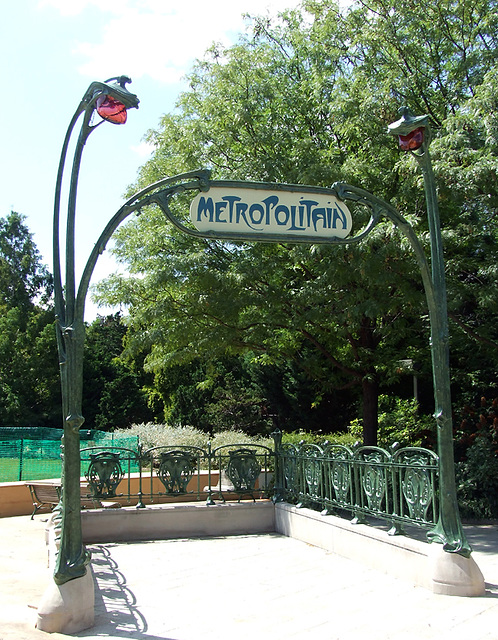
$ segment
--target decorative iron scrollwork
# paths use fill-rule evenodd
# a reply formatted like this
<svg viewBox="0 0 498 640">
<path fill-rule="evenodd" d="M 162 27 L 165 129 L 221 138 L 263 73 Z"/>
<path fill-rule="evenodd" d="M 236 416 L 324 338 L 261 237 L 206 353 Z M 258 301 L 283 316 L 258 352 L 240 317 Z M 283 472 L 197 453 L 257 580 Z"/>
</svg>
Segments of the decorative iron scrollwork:
<svg viewBox="0 0 498 640">
<path fill-rule="evenodd" d="M 337 501 L 341 503 L 347 504 L 349 495 L 351 490 L 351 476 L 350 465 L 344 461 L 334 460 L 331 464 L 331 479 Z"/>
<path fill-rule="evenodd" d="M 306 491 L 310 498 L 314 498 L 318 497 L 319 492 L 322 482 L 322 477 L 323 455 L 321 449 L 315 445 L 303 445 L 301 452 L 303 455 L 303 473 L 306 485 Z"/>
<path fill-rule="evenodd" d="M 341 445 L 328 445 L 324 451 L 324 455 L 327 462 L 327 471 L 330 483 L 334 492 L 335 501 L 341 505 L 350 505 L 352 485 L 352 451 Z"/>
<path fill-rule="evenodd" d="M 390 457 L 388 453 L 380 448 L 370 447 L 361 447 L 355 452 L 355 457 L 358 462 L 358 469 L 361 480 L 361 489 L 366 497 L 369 510 L 380 513 L 383 509 L 383 504 L 386 497 L 387 488 L 386 465 L 389 461 Z"/>
<path fill-rule="evenodd" d="M 418 448 L 407 448 L 399 452 L 394 458 L 395 462 L 400 464 L 399 471 L 401 490 L 411 519 L 419 521 L 426 521 L 429 508 L 433 503 L 435 497 L 434 482 L 437 465 L 437 458 L 432 452 Z"/>
<path fill-rule="evenodd" d="M 187 493 L 187 487 L 197 468 L 197 456 L 189 451 L 177 450 L 171 450 L 173 451 L 161 452 L 159 466 L 157 474 L 166 490 L 170 494 L 183 494 Z"/>
<path fill-rule="evenodd" d="M 421 520 L 426 520 L 427 511 L 432 501 L 432 490 L 429 475 L 423 468 L 417 469 L 411 468 L 404 471 L 404 475 L 402 482 L 403 494 L 409 509 L 410 518 Z"/>
<path fill-rule="evenodd" d="M 255 485 L 261 471 L 261 466 L 253 449 L 244 448 L 238 450 L 229 452 L 229 461 L 226 470 L 226 474 L 234 486 L 234 491 L 241 495 L 246 494 L 250 495 L 254 498 L 253 493 Z"/>
<path fill-rule="evenodd" d="M 370 509 L 380 511 L 385 492 L 385 480 L 383 470 L 372 466 L 367 466 L 364 471 L 363 476 L 363 489 L 367 497 L 368 505 Z"/>
<path fill-rule="evenodd" d="M 295 447 L 292 445 L 287 444 L 282 446 L 283 470 L 283 475 L 285 483 L 285 488 L 294 488 L 297 480 L 297 453 Z"/>
<path fill-rule="evenodd" d="M 85 476 L 89 484 L 91 495 L 96 498 L 111 498 L 116 496 L 116 490 L 124 475 L 120 462 L 120 454 L 115 452 L 104 451 L 96 454 L 90 454 L 91 461 Z"/>
</svg>

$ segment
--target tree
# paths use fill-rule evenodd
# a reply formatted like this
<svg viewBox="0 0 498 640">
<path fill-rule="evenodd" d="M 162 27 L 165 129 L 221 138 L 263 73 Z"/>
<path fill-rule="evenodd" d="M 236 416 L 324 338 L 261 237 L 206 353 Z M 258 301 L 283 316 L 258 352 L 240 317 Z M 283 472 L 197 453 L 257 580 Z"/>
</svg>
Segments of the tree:
<svg viewBox="0 0 498 640">
<path fill-rule="evenodd" d="M 354 385 L 362 387 L 365 398 L 372 389 L 375 401 L 382 366 L 384 380 L 395 376 L 403 340 L 413 332 L 413 323 L 405 319 L 400 309 L 420 306 L 421 292 L 413 284 L 413 276 L 408 272 L 404 280 L 394 281 L 392 273 L 401 268 L 394 258 L 389 265 L 389 252 L 381 232 L 377 247 L 373 246 L 377 277 L 377 301 L 367 287 L 371 279 L 363 266 L 358 273 L 350 267 L 361 258 L 356 250 L 351 249 L 336 253 L 315 246 L 312 256 L 301 247 L 256 245 L 248 247 L 211 246 L 201 242 L 199 248 L 175 235 L 158 251 L 154 242 L 143 247 L 139 259 L 151 266 L 156 259 L 164 266 L 152 276 L 161 279 L 153 289 L 147 278 L 128 281 L 126 295 L 135 301 L 132 330 L 127 338 L 128 348 L 134 351 L 140 348 L 148 352 L 147 366 L 156 371 L 166 366 L 184 364 L 198 357 L 219 358 L 227 351 L 256 351 L 267 362 L 280 367 L 288 360 L 301 367 L 316 384 L 308 403 L 309 408 L 318 405 L 336 389 L 348 390 Z M 190 266 L 187 287 L 184 282 L 187 262 Z M 124 287 L 120 287 L 115 295 L 123 295 Z M 339 289 L 331 301 L 334 286 Z M 137 241 L 143 230 L 137 229 Z M 154 289 L 154 297 L 145 302 Z M 380 362 L 372 360 L 374 352 Z"/>
<path fill-rule="evenodd" d="M 332 394 L 324 396 L 319 403 L 313 407 L 310 398 L 316 397 L 313 385 L 302 371 L 291 362 L 285 362 L 278 366 L 267 362 L 263 363 L 258 355 L 252 352 L 247 352 L 242 355 L 228 355 L 215 359 L 197 358 L 189 362 L 158 369 L 155 375 L 154 384 L 149 390 L 149 403 L 153 408 L 157 419 L 170 425 L 191 426 L 212 434 L 219 431 L 235 429 L 252 434 L 267 434 L 276 427 L 290 431 L 299 430 L 333 432 L 339 418 L 345 419 L 344 412 L 348 410 L 343 393 L 339 402 Z M 336 413 L 328 411 L 331 404 L 335 405 Z"/>
<path fill-rule="evenodd" d="M 120 357 L 123 349 L 123 340 L 126 330 L 119 313 L 105 317 L 98 317 L 86 330 L 84 369 L 84 387 L 83 404 L 85 416 L 85 426 L 105 431 L 128 427 L 135 422 L 141 423 L 153 419 L 153 414 L 147 404 L 147 395 L 144 389 L 147 383 L 147 377 L 141 368 L 137 369 L 132 362 L 127 362 Z"/>
<path fill-rule="evenodd" d="M 45 265 L 41 265 L 41 258 L 39 252 L 34 243 L 32 236 L 24 222 L 25 217 L 13 211 L 5 218 L 0 218 L 0 305 L 9 308 L 19 308 L 25 311 L 30 311 L 35 303 L 46 306 L 52 293 L 52 279 Z"/>
<path fill-rule="evenodd" d="M 40 255 L 24 222 L 25 217 L 12 211 L 7 217 L 0 220 L 0 423 L 7 426 L 60 426 L 60 389 L 53 312 L 49 303 L 52 290 L 52 279 L 46 267 L 42 265 Z"/>
<path fill-rule="evenodd" d="M 449 286 L 449 317 L 452 324 L 452 347 L 455 386 L 462 396 L 458 409 L 467 403 L 473 404 L 483 396 L 496 396 L 496 361 L 498 354 L 498 267 L 497 260 L 498 238 L 498 190 L 496 178 L 498 171 L 498 125 L 497 114 L 498 69 L 496 65 L 484 77 L 482 85 L 478 86 L 463 108 L 448 117 L 443 124 L 444 136 L 434 142 L 435 165 L 441 177 L 440 197 L 445 203 L 447 210 L 453 210 L 452 226 L 445 234 L 446 257 Z"/>
<path fill-rule="evenodd" d="M 200 166 L 213 167 L 216 177 L 328 185 L 339 180 L 357 184 L 394 203 L 426 241 L 425 205 L 419 177 L 410 156 L 401 156 L 385 132 L 402 105 L 430 115 L 436 133 L 435 166 L 438 177 L 463 174 L 461 150 L 470 113 L 493 98 L 485 89 L 488 69 L 497 67 L 497 14 L 495 1 L 448 0 L 419 4 L 374 0 L 358 3 L 342 13 L 328 1 L 305 1 L 302 10 L 288 11 L 278 20 L 255 18 L 250 32 L 236 45 L 224 50 L 215 45 L 190 73 L 190 89 L 179 97 L 177 113 L 164 116 L 159 130 L 148 133 L 157 150 L 141 171 L 138 186 Z M 425 308 L 417 266 L 400 236 L 387 224 L 380 225 L 362 244 L 341 249 L 287 245 L 233 245 L 189 239 L 164 226 L 157 211 L 149 211 L 118 232 L 116 254 L 129 267 L 132 277 L 110 279 L 101 290 L 106 300 L 130 304 L 128 348 L 147 350 L 146 366 L 155 371 L 199 357 L 212 358 L 226 352 L 254 351 L 273 363 L 292 359 L 316 382 L 315 403 L 329 390 L 356 387 L 362 390 L 365 443 L 376 443 L 378 391 L 397 379 L 398 361 L 412 356 L 428 370 Z M 496 145 L 486 132 L 495 124 L 472 128 L 474 154 L 466 154 L 465 190 L 441 189 L 441 215 L 449 251 L 449 300 L 477 299 L 476 273 L 491 280 L 496 259 L 496 231 L 493 223 L 496 205 L 481 177 L 491 177 L 496 167 Z M 471 352 L 477 339 L 494 340 L 494 304 L 480 295 L 482 327 L 462 316 L 466 305 L 451 305 L 455 324 L 468 328 L 461 337 L 461 355 Z M 465 237 L 465 217 L 472 217 L 474 244 Z M 483 234 L 489 239 L 485 254 L 479 247 Z"/>
</svg>

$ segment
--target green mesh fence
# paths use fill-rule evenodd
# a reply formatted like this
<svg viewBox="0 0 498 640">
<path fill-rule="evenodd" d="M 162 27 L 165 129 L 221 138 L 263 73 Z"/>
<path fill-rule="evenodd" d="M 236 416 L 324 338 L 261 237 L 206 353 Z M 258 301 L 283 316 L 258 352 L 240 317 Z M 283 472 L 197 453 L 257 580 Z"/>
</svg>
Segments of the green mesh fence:
<svg viewBox="0 0 498 640">
<path fill-rule="evenodd" d="M 34 440 L 60 440 L 63 434 L 63 430 L 61 429 L 44 427 L 0 427 L 0 441 L 29 439 Z"/>
<path fill-rule="evenodd" d="M 1 433 L 4 439 L 0 440 L 0 482 L 11 482 L 60 478 L 62 465 L 61 460 L 61 438 L 48 440 L 27 438 L 19 439 L 5 439 L 5 433 Z M 89 447 L 117 447 L 129 449 L 138 451 L 138 437 L 124 437 L 114 438 L 113 434 L 102 432 L 92 432 L 92 439 L 81 439 L 80 445 L 82 449 Z M 138 471 L 138 465 L 134 464 L 130 468 L 130 472 Z"/>
<path fill-rule="evenodd" d="M 12 441 L 0 441 L 0 482 L 18 481 L 22 474 L 22 440 L 14 440 Z"/>
<path fill-rule="evenodd" d="M 83 477 L 88 467 L 92 451 L 85 451 L 92 447 L 99 447 L 96 453 L 104 448 L 108 448 L 112 451 L 115 448 L 119 448 L 120 461 L 124 474 L 135 473 L 139 471 L 139 463 L 137 457 L 134 453 L 138 452 L 138 445 L 139 443 L 138 436 L 128 437 L 112 437 L 113 434 L 109 434 L 101 432 L 92 439 L 87 441 L 81 441 L 80 449 L 85 450 L 82 454 L 80 476 Z"/>
</svg>

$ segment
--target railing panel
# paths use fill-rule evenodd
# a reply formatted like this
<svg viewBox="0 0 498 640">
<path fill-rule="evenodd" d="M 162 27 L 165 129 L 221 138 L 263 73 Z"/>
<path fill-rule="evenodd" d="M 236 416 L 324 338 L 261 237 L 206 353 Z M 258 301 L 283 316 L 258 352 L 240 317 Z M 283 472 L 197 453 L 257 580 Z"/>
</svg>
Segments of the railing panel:
<svg viewBox="0 0 498 640">
<path fill-rule="evenodd" d="M 324 487 L 323 478 L 323 468 L 324 464 L 323 451 L 318 445 L 310 444 L 304 444 L 300 447 L 299 454 L 299 474 L 300 482 L 298 494 L 299 503 L 298 506 L 314 506 L 323 507 L 323 491 Z"/>
<path fill-rule="evenodd" d="M 437 499 L 438 458 L 435 453 L 423 448 L 406 448 L 395 452 L 393 456 L 393 487 L 395 494 L 395 514 L 402 521 L 419 523 L 421 526 L 433 524 L 436 520 L 438 511 Z"/>
<path fill-rule="evenodd" d="M 209 505 L 218 500 L 270 497 L 329 513 L 349 514 L 354 522 L 365 522 L 370 518 L 379 519 L 391 525 L 391 533 L 400 533 L 407 524 L 428 529 L 436 524 L 438 509 L 437 481 L 440 461 L 435 453 L 423 448 L 385 449 L 378 447 L 304 444 L 283 444 L 276 438 L 276 453 L 264 445 L 242 443 L 204 449 L 190 446 L 162 446 L 136 451 L 122 447 L 92 447 L 81 450 L 81 474 L 88 482 L 88 497 L 101 500 L 122 498 L 143 508 L 145 503 L 205 499 Z"/>
<path fill-rule="evenodd" d="M 324 510 L 328 511 L 337 509 L 351 511 L 353 500 L 354 481 L 353 464 L 353 455 L 352 450 L 345 446 L 329 444 L 324 449 L 324 477 L 325 487 Z"/>
<path fill-rule="evenodd" d="M 90 463 L 86 472 L 85 476 L 88 481 L 92 491 L 92 495 L 97 498 L 112 498 L 116 496 L 116 490 L 123 478 L 124 474 L 120 461 L 120 452 L 103 451 L 96 453 L 90 453 Z"/>
<path fill-rule="evenodd" d="M 218 484 L 213 486 L 211 482 L 212 473 L 210 473 L 210 481 L 209 490 L 211 500 L 215 494 L 223 502 L 226 496 L 236 495 L 239 501 L 244 497 L 248 498 L 265 497 L 270 496 L 270 469 L 273 465 L 274 452 L 267 446 L 256 444 L 244 444 L 242 445 L 223 445 L 209 451 L 210 472 L 217 471 L 219 479 Z"/>
<path fill-rule="evenodd" d="M 295 503 L 300 492 L 300 476 L 298 464 L 298 460 L 299 452 L 297 447 L 291 444 L 284 444 L 279 448 L 276 461 L 277 473 L 277 499 Z"/>
<path fill-rule="evenodd" d="M 286 444 L 278 446 L 276 462 L 277 482 L 275 489 L 275 498 L 320 510 L 324 513 L 337 511 L 349 513 L 354 522 L 366 522 L 367 518 L 381 519 L 391 525 L 391 533 L 400 533 L 404 523 L 426 528 L 434 527 L 437 517 L 437 480 L 439 460 L 435 453 L 423 448 L 410 448 L 388 451 L 379 447 L 356 446 L 351 448 L 343 445 L 326 444 L 322 447 L 303 443 L 297 445 Z"/>
<path fill-rule="evenodd" d="M 355 511 L 358 518 L 363 521 L 365 515 L 372 515 L 378 517 L 388 517 L 392 511 L 392 501 L 389 483 L 391 455 L 386 451 L 378 447 L 358 447 L 354 452 L 355 488 Z"/>
<path fill-rule="evenodd" d="M 132 474 L 137 473 L 141 474 L 141 465 L 140 452 L 122 447 L 97 446 L 80 449 L 80 476 L 85 478 L 87 482 L 88 496 L 101 500 L 111 500 L 115 498 L 124 498 L 130 502 L 134 498 L 140 501 L 141 481 L 137 491 L 132 489 Z"/>
<path fill-rule="evenodd" d="M 144 496 L 152 502 L 162 497 L 190 497 L 195 500 L 203 499 L 204 488 L 201 484 L 201 470 L 208 467 L 209 452 L 199 447 L 189 446 L 172 445 L 155 447 L 142 452 L 141 458 L 144 481 Z M 193 488 L 191 482 L 195 476 L 197 480 Z M 161 485 L 158 487 L 157 479 Z"/>
</svg>

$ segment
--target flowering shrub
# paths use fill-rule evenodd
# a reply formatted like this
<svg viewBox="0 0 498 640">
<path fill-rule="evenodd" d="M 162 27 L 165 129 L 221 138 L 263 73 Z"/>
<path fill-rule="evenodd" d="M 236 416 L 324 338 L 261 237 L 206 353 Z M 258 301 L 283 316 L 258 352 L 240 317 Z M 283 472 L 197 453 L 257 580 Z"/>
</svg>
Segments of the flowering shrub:
<svg viewBox="0 0 498 640">
<path fill-rule="evenodd" d="M 189 446 L 207 449 L 210 440 L 212 449 L 223 445 L 234 444 L 261 444 L 273 448 L 273 438 L 252 437 L 238 430 L 222 431 L 215 434 L 212 438 L 205 432 L 190 426 L 173 426 L 161 424 L 146 423 L 131 426 L 131 428 L 116 430 L 114 436 L 137 436 L 144 449 L 160 446 Z"/>
</svg>

